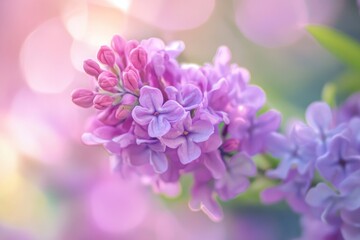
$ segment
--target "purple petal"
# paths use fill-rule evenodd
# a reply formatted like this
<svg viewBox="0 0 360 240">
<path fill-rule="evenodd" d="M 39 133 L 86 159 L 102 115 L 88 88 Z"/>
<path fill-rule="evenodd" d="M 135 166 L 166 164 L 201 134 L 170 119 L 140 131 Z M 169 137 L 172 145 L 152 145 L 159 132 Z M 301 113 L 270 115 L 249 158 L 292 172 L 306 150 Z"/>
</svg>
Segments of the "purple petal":
<svg viewBox="0 0 360 240">
<path fill-rule="evenodd" d="M 136 166 L 140 166 L 149 163 L 150 157 L 150 150 L 146 149 L 147 148 L 143 145 L 139 145 L 133 144 L 126 148 L 123 155 L 124 161 L 129 162 L 131 165 Z"/>
<path fill-rule="evenodd" d="M 217 179 L 223 177 L 226 172 L 226 167 L 220 155 L 219 151 L 215 151 L 207 154 L 204 154 L 204 163 L 205 165 L 211 173 L 214 178 Z"/>
<path fill-rule="evenodd" d="M 202 94 L 199 88 L 191 84 L 187 84 L 182 88 L 181 95 L 181 99 L 179 99 L 180 104 L 184 107 L 185 110 L 189 111 L 199 106 L 202 101 Z"/>
<path fill-rule="evenodd" d="M 156 151 L 151 151 L 150 158 L 150 162 L 151 164 L 154 168 L 155 172 L 160 173 L 160 174 L 165 172 L 168 168 L 168 161 L 165 154 L 164 153 L 154 152 Z"/>
<path fill-rule="evenodd" d="M 315 186 L 315 187 L 310 189 L 307 194 L 305 200 L 310 206 L 317 207 L 325 207 L 328 205 L 332 198 L 336 196 L 335 192 L 331 189 L 324 183 L 320 183 Z"/>
<path fill-rule="evenodd" d="M 216 54 L 213 60 L 215 65 L 226 65 L 230 62 L 231 58 L 231 53 L 227 46 L 220 46 L 217 50 Z"/>
<path fill-rule="evenodd" d="M 84 133 L 81 138 L 82 138 L 82 140 L 85 144 L 90 145 L 94 145 L 103 144 L 109 142 L 109 140 L 106 140 L 95 136 L 94 134 L 90 133 Z"/>
<path fill-rule="evenodd" d="M 109 140 L 113 138 L 117 133 L 117 129 L 113 127 L 109 126 L 105 126 L 97 128 L 93 131 L 93 133 L 94 135 L 102 139 L 106 139 Z"/>
<path fill-rule="evenodd" d="M 155 113 L 150 109 L 139 106 L 137 106 L 133 109 L 132 114 L 132 116 L 136 123 L 137 122 L 139 124 L 144 126 L 145 125 L 149 124 L 154 117 L 156 117 L 152 114 Z"/>
<path fill-rule="evenodd" d="M 104 148 L 110 153 L 113 154 L 119 154 L 117 155 L 121 154 L 123 148 L 117 143 L 113 142 L 108 142 L 104 144 Z"/>
<path fill-rule="evenodd" d="M 214 128 L 212 124 L 210 122 L 202 120 L 200 120 L 193 123 L 190 130 L 192 132 L 189 134 L 189 138 L 196 143 L 203 142 L 209 139 L 209 138 L 214 132 Z"/>
<path fill-rule="evenodd" d="M 130 145 L 131 144 L 135 143 L 135 136 L 133 134 L 129 133 L 125 133 L 125 134 L 120 135 L 112 139 L 112 141 L 116 142 L 117 143 L 118 143 L 121 148 L 124 148 Z"/>
<path fill-rule="evenodd" d="M 291 168 L 292 168 L 293 162 L 292 162 L 287 159 L 282 159 L 280 163 L 276 169 L 275 170 L 271 170 L 267 171 L 267 176 L 271 177 L 272 178 L 286 179 Z"/>
<path fill-rule="evenodd" d="M 140 45 L 150 53 L 152 52 L 156 52 L 165 48 L 165 44 L 164 43 L 161 39 L 157 38 L 148 38 L 150 39 L 145 39 L 141 41 Z"/>
<path fill-rule="evenodd" d="M 351 119 L 348 125 L 356 147 L 359 149 L 360 149 L 360 119 L 359 117 L 355 117 Z M 360 94 L 359 95 L 360 97 Z"/>
<path fill-rule="evenodd" d="M 222 78 L 216 82 L 213 86 L 212 90 L 208 93 L 208 105 L 212 108 L 219 109 L 223 109 L 224 107 L 228 102 L 228 96 L 229 86 L 225 78 Z"/>
<path fill-rule="evenodd" d="M 259 116 L 256 122 L 256 129 L 253 133 L 254 135 L 259 134 L 269 133 L 269 132 L 277 130 L 279 128 L 281 121 L 281 114 L 278 112 L 274 110 L 271 110 Z"/>
<path fill-rule="evenodd" d="M 336 185 L 338 185 L 341 181 L 345 179 L 352 169 L 350 169 L 351 165 L 358 163 L 360 163 L 360 159 L 356 156 L 352 157 L 346 156 L 343 155 L 344 150 L 343 149 L 349 146 L 349 142 L 345 138 L 339 137 L 335 137 L 337 138 L 333 139 L 330 145 L 330 150 L 324 155 L 318 159 L 317 163 L 317 167 L 321 175 L 326 179 Z"/>
<path fill-rule="evenodd" d="M 210 219 L 214 221 L 220 221 L 223 217 L 223 213 L 221 208 L 218 203 L 214 200 L 212 193 L 212 190 L 205 184 L 199 186 L 195 186 L 192 190 L 192 197 L 189 203 L 189 206 L 191 210 L 196 211 L 202 210 L 205 214 L 207 214 Z"/>
<path fill-rule="evenodd" d="M 176 122 L 180 120 L 184 117 L 185 113 L 185 111 L 183 107 L 180 104 L 173 100 L 169 100 L 162 106 L 161 111 L 159 108 L 159 111 L 163 117 L 167 119 L 170 123 Z"/>
<path fill-rule="evenodd" d="M 165 47 L 165 51 L 169 54 L 170 57 L 175 58 L 179 56 L 183 51 L 185 49 L 185 45 L 184 42 L 180 41 L 174 41 Z"/>
<path fill-rule="evenodd" d="M 218 179 L 215 183 L 215 187 L 219 196 L 223 200 L 229 200 L 235 197 L 239 194 L 243 192 L 250 186 L 250 182 L 246 176 L 254 176 L 256 173 L 256 169 L 255 165 L 249 157 L 245 154 L 239 153 L 230 159 L 227 163 L 227 172 L 222 178 Z"/>
<path fill-rule="evenodd" d="M 150 122 L 148 128 L 148 132 L 150 137 L 160 137 L 164 135 L 170 130 L 171 126 L 167 119 L 166 119 L 161 115 L 158 116 L 153 118 Z"/>
<path fill-rule="evenodd" d="M 253 85 L 249 85 L 241 94 L 242 105 L 243 104 L 250 107 L 251 107 L 256 110 L 260 109 L 265 103 L 266 101 L 266 96 L 263 90 L 259 87 Z"/>
<path fill-rule="evenodd" d="M 137 138 L 144 139 L 148 139 L 150 138 L 148 134 L 147 126 L 139 125 L 140 124 L 135 124 L 134 131 L 134 135 L 138 136 L 137 137 Z"/>
<path fill-rule="evenodd" d="M 218 194 L 222 201 L 227 201 L 234 198 L 241 193 L 247 190 L 250 184 L 250 181 L 245 176 L 228 174 L 229 175 L 226 175 L 222 178 L 216 181 L 215 187 L 216 187 Z"/>
<path fill-rule="evenodd" d="M 325 130 L 329 129 L 332 123 L 332 113 L 330 108 L 326 103 L 322 102 L 315 102 L 310 105 L 307 109 L 306 114 L 306 120 L 309 126 L 310 126 L 314 129 Z"/>
<path fill-rule="evenodd" d="M 344 225 L 343 227 L 342 225 L 341 231 L 344 238 L 344 239 L 349 240 L 356 240 L 360 239 L 360 228 L 358 227 L 353 226 L 349 225 Z"/>
<path fill-rule="evenodd" d="M 179 132 L 175 130 L 175 132 L 172 128 L 166 135 L 161 138 L 161 140 L 167 147 L 172 148 L 176 148 L 178 147 L 186 141 L 186 139 L 183 135 L 182 137 L 182 132 Z"/>
<path fill-rule="evenodd" d="M 265 204 L 272 204 L 280 201 L 284 199 L 285 197 L 285 193 L 277 186 L 273 187 L 271 187 L 264 190 L 260 193 L 260 197 L 262 202 Z"/>
<path fill-rule="evenodd" d="M 292 129 L 290 132 L 289 137 L 297 143 L 297 144 L 302 145 L 310 143 L 314 143 L 317 136 L 313 129 L 303 123 L 297 122 L 298 123 L 294 124 Z"/>
<path fill-rule="evenodd" d="M 355 188 L 359 187 L 360 179 L 360 170 L 357 171 L 353 173 L 343 181 L 341 182 L 340 187 L 339 187 L 342 193 L 348 193 L 352 192 Z"/>
<path fill-rule="evenodd" d="M 174 87 L 173 86 L 169 86 L 165 88 L 165 93 L 166 91 L 169 100 L 175 100 L 177 99 L 177 95 L 179 91 Z"/>
<path fill-rule="evenodd" d="M 149 144 L 148 143 L 148 147 L 153 151 L 158 152 L 165 152 L 166 148 L 165 144 L 161 142 L 157 139 L 156 140 L 156 141 Z"/>
<path fill-rule="evenodd" d="M 348 194 L 343 201 L 343 209 L 351 211 L 353 211 L 360 208 L 360 188 L 358 187 Z"/>
<path fill-rule="evenodd" d="M 182 122 L 182 126 L 184 130 L 186 130 L 190 132 L 191 131 L 191 127 L 193 123 L 193 118 L 192 120 L 191 116 L 189 112 L 187 113 L 186 114 L 186 115 Z M 181 124 L 179 124 L 180 126 L 178 126 L 179 130 L 180 128 Z"/>
<path fill-rule="evenodd" d="M 222 140 L 218 133 L 215 133 L 211 135 L 208 140 L 199 144 L 201 147 L 202 152 L 205 153 L 211 152 L 217 150 L 222 144 Z"/>
<path fill-rule="evenodd" d="M 139 101 L 141 105 L 142 106 L 153 112 L 156 111 L 161 108 L 161 107 L 163 103 L 163 96 L 160 90 L 159 89 L 147 86 L 145 86 L 140 89 L 140 96 Z"/>
<path fill-rule="evenodd" d="M 159 53 L 155 53 L 152 59 L 152 65 L 154 69 L 156 75 L 159 79 L 164 73 L 165 71 L 164 60 L 165 62 L 163 54 Z"/>
<path fill-rule="evenodd" d="M 291 150 L 291 143 L 284 135 L 277 133 L 274 132 L 269 135 L 266 140 L 266 148 L 269 153 L 275 157 L 280 158 L 282 158 L 288 154 Z"/>
<path fill-rule="evenodd" d="M 356 209 L 358 210 L 352 211 L 342 210 L 341 213 L 341 217 L 343 221 L 347 224 L 360 228 L 360 209 Z"/>
<path fill-rule="evenodd" d="M 188 139 L 184 142 L 184 143 L 180 145 L 177 152 L 180 160 L 182 164 L 187 164 L 200 157 L 201 153 L 201 150 L 199 146 L 195 143 Z"/>
<path fill-rule="evenodd" d="M 245 176 L 249 176 L 250 177 L 256 175 L 256 166 L 252 160 L 247 154 L 243 153 L 240 152 L 232 157 L 231 158 L 228 163 L 229 167 L 230 167 L 231 171 L 237 174 L 241 174 Z"/>
</svg>

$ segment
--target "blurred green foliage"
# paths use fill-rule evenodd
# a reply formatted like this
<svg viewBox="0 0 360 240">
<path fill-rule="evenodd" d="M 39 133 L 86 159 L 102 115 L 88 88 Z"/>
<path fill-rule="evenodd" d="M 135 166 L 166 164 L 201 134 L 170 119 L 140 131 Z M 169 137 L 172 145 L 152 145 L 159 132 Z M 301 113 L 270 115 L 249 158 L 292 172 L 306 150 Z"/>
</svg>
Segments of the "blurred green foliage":
<svg viewBox="0 0 360 240">
<path fill-rule="evenodd" d="M 360 43 L 346 35 L 334 29 L 328 27 L 316 25 L 311 25 L 306 28 L 310 34 L 326 49 L 331 53 L 339 60 L 347 66 L 348 70 L 347 70 L 333 81 L 326 84 L 323 89 L 322 97 L 330 106 L 335 107 L 337 102 L 341 102 L 350 95 L 360 90 Z"/>
</svg>

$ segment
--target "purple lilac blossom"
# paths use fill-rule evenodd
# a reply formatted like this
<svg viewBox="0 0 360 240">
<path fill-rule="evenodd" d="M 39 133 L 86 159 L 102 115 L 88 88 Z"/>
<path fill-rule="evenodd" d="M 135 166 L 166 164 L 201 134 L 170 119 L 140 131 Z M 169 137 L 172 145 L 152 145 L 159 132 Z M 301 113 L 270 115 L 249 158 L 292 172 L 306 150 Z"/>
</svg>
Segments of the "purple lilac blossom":
<svg viewBox="0 0 360 240">
<path fill-rule="evenodd" d="M 342 104 L 338 110 L 337 109 L 336 115 L 338 122 L 346 122 L 350 121 L 353 117 L 360 117 L 360 93 L 355 93 L 355 94 L 351 96 Z"/>
<path fill-rule="evenodd" d="M 185 48 L 183 42 L 175 42 L 166 46 L 160 39 L 152 38 L 140 41 L 134 40 L 127 41 L 119 36 L 114 36 L 110 46 L 102 46 L 97 55 L 99 62 L 87 59 L 84 63 L 84 70 L 96 82 L 93 90 L 80 89 L 73 92 L 72 99 L 75 104 L 86 108 L 93 107 L 99 112 L 91 121 L 91 126 L 83 136 L 83 141 L 89 145 L 102 144 L 109 153 L 113 169 L 126 178 L 137 178 L 142 182 L 152 186 L 154 191 L 172 196 L 179 192 L 180 180 L 183 175 L 190 175 L 194 178 L 189 207 L 194 210 L 202 210 L 214 220 L 221 220 L 223 213 L 216 199 L 229 200 L 246 191 L 250 184 L 249 178 L 256 176 L 257 170 L 252 157 L 265 151 L 265 139 L 279 128 L 281 120 L 280 113 L 272 109 L 258 116 L 258 111 L 266 104 L 266 94 L 260 87 L 250 84 L 250 75 L 248 71 L 231 62 L 231 52 L 225 45 L 219 48 L 212 62 L 201 66 L 193 64 L 183 64 L 178 62 L 177 58 Z"/>
<path fill-rule="evenodd" d="M 318 239 L 338 239 L 351 240 L 360 239 L 360 126 L 360 121 L 358 109 L 359 94 L 354 94 L 337 109 L 332 109 L 324 102 L 315 102 L 309 106 L 306 113 L 306 123 L 297 122 L 292 125 L 287 135 L 279 133 L 271 133 L 268 137 L 266 143 L 267 152 L 281 161 L 276 169 L 267 171 L 267 177 L 283 180 L 280 184 L 264 190 L 261 194 L 262 202 L 267 203 L 273 203 L 284 199 L 296 211 L 303 215 L 304 223 L 304 228 L 303 240 L 308 235 Z M 310 221 L 318 225 L 323 225 L 323 228 L 314 229 L 306 221 Z"/>
<path fill-rule="evenodd" d="M 341 233 L 339 228 L 335 226 L 335 227 L 322 222 L 321 220 L 314 217 L 307 216 L 303 216 L 301 219 L 301 225 L 303 230 L 302 235 L 300 238 L 296 238 L 296 240 L 309 240 L 313 239 L 320 240 L 343 240 Z"/>
</svg>

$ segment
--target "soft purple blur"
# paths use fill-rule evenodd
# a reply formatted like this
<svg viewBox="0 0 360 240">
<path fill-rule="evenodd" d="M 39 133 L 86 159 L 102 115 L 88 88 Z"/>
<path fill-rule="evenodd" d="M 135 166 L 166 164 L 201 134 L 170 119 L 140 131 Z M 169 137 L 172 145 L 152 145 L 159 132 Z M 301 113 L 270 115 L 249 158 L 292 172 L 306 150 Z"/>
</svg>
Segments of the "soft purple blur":
<svg viewBox="0 0 360 240">
<path fill-rule="evenodd" d="M 337 65 L 314 43 L 283 51 L 281 55 L 266 52 L 260 47 L 248 44 L 243 35 L 253 42 L 262 46 L 279 47 L 292 44 L 304 38 L 302 27 L 306 19 L 318 23 L 336 23 L 343 4 L 338 1 L 306 1 L 306 10 L 300 0 L 296 0 L 298 8 L 291 7 L 284 1 L 278 0 L 282 7 L 276 10 L 270 5 L 265 17 L 253 22 L 260 13 L 258 2 L 241 1 L 250 5 L 245 10 L 239 2 L 207 0 L 194 1 L 86 0 L 13 0 L 0 2 L 0 205 L 0 239 L 22 240 L 49 239 L 175 239 L 236 239 L 247 235 L 249 240 L 277 239 L 275 226 L 242 217 L 234 217 L 238 212 L 230 207 L 225 208 L 225 221 L 215 224 L 201 214 L 189 212 L 184 199 L 170 200 L 149 194 L 149 188 L 140 187 L 134 182 L 129 183 L 111 175 L 107 152 L 100 148 L 85 146 L 80 140 L 81 133 L 88 127 L 86 122 L 91 113 L 76 107 L 71 101 L 71 91 L 76 88 L 85 89 L 91 87 L 93 79 L 83 72 L 83 60 L 97 57 L 97 51 L 100 46 L 109 44 L 114 34 L 139 39 L 151 37 L 160 37 L 169 42 L 176 39 L 184 40 L 188 48 L 181 58 L 189 62 L 202 63 L 210 59 L 218 46 L 226 44 L 232 49 L 234 61 L 250 69 L 257 82 L 285 89 L 288 95 L 306 92 L 307 88 L 321 91 L 313 86 L 313 78 Z M 267 94 L 272 103 L 292 112 L 310 99 L 278 101 L 276 90 L 268 88 Z M 302 62 L 311 63 L 321 62 L 304 74 Z M 131 80 L 130 72 L 128 89 L 136 91 L 136 85 Z M 239 143 L 229 142 L 228 150 L 240 147 Z M 166 186 L 174 193 L 179 190 L 176 186 Z M 194 101 L 183 105 L 190 108 L 198 103 Z M 125 111 L 116 114 L 127 117 L 129 113 Z M 104 85 L 111 86 L 111 80 L 107 79 Z M 258 225 L 266 233 L 259 233 Z M 273 29 L 269 35 L 264 29 Z M 289 21 L 284 23 L 283 13 Z M 248 72 L 243 68 L 243 74 L 249 76 Z M 256 17 L 243 20 L 244 16 Z M 310 98 L 319 98 L 309 93 Z M 92 68 L 94 76 L 99 74 Z M 214 157 L 210 152 L 207 157 Z M 239 29 L 235 25 L 235 18 Z"/>
</svg>

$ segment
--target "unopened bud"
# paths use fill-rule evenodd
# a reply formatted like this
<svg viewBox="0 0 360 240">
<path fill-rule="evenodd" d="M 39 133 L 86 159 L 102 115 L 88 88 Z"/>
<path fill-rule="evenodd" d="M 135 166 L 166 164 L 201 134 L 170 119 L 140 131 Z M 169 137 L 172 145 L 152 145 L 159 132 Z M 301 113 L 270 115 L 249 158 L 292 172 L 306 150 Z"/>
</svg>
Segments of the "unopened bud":
<svg viewBox="0 0 360 240">
<path fill-rule="evenodd" d="M 117 108 L 112 107 L 105 109 L 106 110 L 100 112 L 97 117 L 102 122 L 107 125 L 114 125 L 118 124 L 119 120 L 115 117 L 116 109 Z"/>
<path fill-rule="evenodd" d="M 102 70 L 99 65 L 99 64 L 94 61 L 90 59 L 84 61 L 83 66 L 84 71 L 88 74 L 97 78 L 102 71 Z"/>
<path fill-rule="evenodd" d="M 85 89 L 77 89 L 73 91 L 71 95 L 73 103 L 81 107 L 88 108 L 92 106 L 95 95 L 92 91 Z"/>
<path fill-rule="evenodd" d="M 112 104 L 114 100 L 111 96 L 105 95 L 96 95 L 93 101 L 94 105 L 94 107 L 100 110 L 102 110 L 106 108 Z"/>
<path fill-rule="evenodd" d="M 237 151 L 239 148 L 240 144 L 239 140 L 235 139 L 228 139 L 223 143 L 222 148 L 224 151 L 229 153 L 230 152 Z"/>
<path fill-rule="evenodd" d="M 121 104 L 124 105 L 134 106 L 136 103 L 138 99 L 138 98 L 131 94 L 126 94 L 122 97 L 121 102 Z"/>
<path fill-rule="evenodd" d="M 102 46 L 98 52 L 97 57 L 100 62 L 107 65 L 111 67 L 113 67 L 115 63 L 115 55 L 112 49 L 111 49 L 107 46 Z"/>
<path fill-rule="evenodd" d="M 127 42 L 125 46 L 125 52 L 126 56 L 130 57 L 128 56 L 130 56 L 130 52 L 134 49 L 139 45 L 138 41 L 134 40 L 131 40 Z"/>
<path fill-rule="evenodd" d="M 98 78 L 99 86 L 103 89 L 109 91 L 110 91 L 117 85 L 118 81 L 117 76 L 111 72 L 107 71 L 105 71 L 101 73 Z"/>
<path fill-rule="evenodd" d="M 132 92 L 137 92 L 139 88 L 138 79 L 139 78 L 138 74 L 135 70 L 131 69 L 127 69 L 129 70 L 123 72 L 123 81 L 124 87 L 128 90 Z"/>
<path fill-rule="evenodd" d="M 124 53 L 126 42 L 127 41 L 118 35 L 116 35 L 112 38 L 111 45 L 112 49 L 120 55 L 122 55 Z"/>
<path fill-rule="evenodd" d="M 140 70 L 144 69 L 147 63 L 147 53 L 142 47 L 138 47 L 132 50 L 131 49 L 130 55 L 129 57 L 131 62 L 136 69 Z"/>
<path fill-rule="evenodd" d="M 132 106 L 126 105 L 120 105 L 117 109 L 115 115 L 116 118 L 121 121 L 122 120 L 124 120 L 130 116 L 131 112 Z"/>
</svg>

